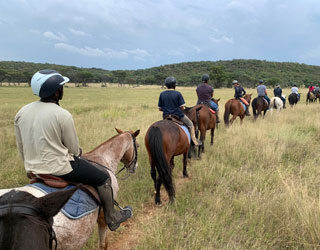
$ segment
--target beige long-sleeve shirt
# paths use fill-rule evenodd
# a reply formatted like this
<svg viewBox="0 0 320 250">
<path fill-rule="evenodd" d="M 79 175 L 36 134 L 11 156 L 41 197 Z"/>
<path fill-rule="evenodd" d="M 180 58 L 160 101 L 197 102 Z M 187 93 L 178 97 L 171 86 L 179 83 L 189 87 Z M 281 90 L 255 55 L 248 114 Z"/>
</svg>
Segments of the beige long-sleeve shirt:
<svg viewBox="0 0 320 250">
<path fill-rule="evenodd" d="M 78 156 L 80 152 L 79 143 L 72 116 L 68 111 L 53 103 L 47 103 L 39 101 L 36 101 L 21 108 L 16 115 L 14 122 L 17 146 L 23 160 L 26 171 L 31 171 L 35 174 L 44 174 L 63 175 L 73 171 L 69 161 L 73 159 L 73 155 Z"/>
</svg>

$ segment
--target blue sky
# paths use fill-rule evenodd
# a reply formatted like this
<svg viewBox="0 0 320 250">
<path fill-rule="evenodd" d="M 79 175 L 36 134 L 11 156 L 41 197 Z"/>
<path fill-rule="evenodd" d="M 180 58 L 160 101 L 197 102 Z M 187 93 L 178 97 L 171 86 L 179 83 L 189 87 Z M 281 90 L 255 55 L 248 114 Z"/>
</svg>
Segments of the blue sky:
<svg viewBox="0 0 320 250">
<path fill-rule="evenodd" d="M 320 0 L 174 0 L 54 0 L 0 0 L 0 60 L 9 60 L 59 64 L 108 69 L 139 69 L 174 63 L 193 61 L 208 61 L 242 59 L 255 59 L 284 62 L 296 62 L 320 66 Z"/>
</svg>

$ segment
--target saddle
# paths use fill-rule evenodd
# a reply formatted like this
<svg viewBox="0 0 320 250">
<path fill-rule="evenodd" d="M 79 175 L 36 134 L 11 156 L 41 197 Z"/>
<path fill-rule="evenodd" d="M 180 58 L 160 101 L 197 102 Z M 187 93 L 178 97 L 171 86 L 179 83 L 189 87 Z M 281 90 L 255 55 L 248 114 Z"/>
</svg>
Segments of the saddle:
<svg viewBox="0 0 320 250">
<path fill-rule="evenodd" d="M 47 174 L 35 174 L 31 172 L 27 172 L 27 177 L 30 179 L 29 183 L 32 184 L 39 182 L 41 182 L 45 184 L 50 187 L 57 188 L 64 188 L 68 186 L 69 185 L 77 185 L 77 183 L 67 181 L 59 177 L 53 175 Z M 83 185 L 79 188 L 81 189 L 85 192 L 92 196 L 100 205 L 101 202 L 97 191 L 94 187 L 87 185 Z"/>
<path fill-rule="evenodd" d="M 202 104 L 206 105 L 209 109 L 209 111 L 213 114 L 217 113 L 211 108 L 212 107 L 208 104 L 210 103 L 208 103 L 204 101 L 205 102 L 200 102 L 197 104 Z"/>
<path fill-rule="evenodd" d="M 169 114 L 170 115 L 165 115 L 163 119 L 164 120 L 169 120 L 174 122 L 179 125 L 185 125 L 180 119 L 179 117 L 175 115 Z"/>
<path fill-rule="evenodd" d="M 245 105 L 249 105 L 249 103 L 242 97 L 238 97 L 240 98 L 236 98 L 240 101 L 241 104 L 241 102 Z"/>
<path fill-rule="evenodd" d="M 262 99 L 267 106 L 268 106 L 268 101 L 263 97 L 265 96 L 260 96 L 257 98 L 262 98 Z"/>
</svg>

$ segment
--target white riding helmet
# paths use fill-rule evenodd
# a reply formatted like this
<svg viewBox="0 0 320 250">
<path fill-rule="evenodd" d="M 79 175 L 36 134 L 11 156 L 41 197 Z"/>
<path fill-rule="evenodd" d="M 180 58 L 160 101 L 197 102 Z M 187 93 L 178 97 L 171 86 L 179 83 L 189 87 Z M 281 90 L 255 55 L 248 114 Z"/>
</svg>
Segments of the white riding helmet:
<svg viewBox="0 0 320 250">
<path fill-rule="evenodd" d="M 48 70 L 41 70 L 34 74 L 31 80 L 31 85 L 33 93 L 41 98 L 47 98 L 54 94 L 57 90 L 67 82 L 69 82 L 69 78 L 63 76 L 55 70 L 51 70 L 47 69 Z"/>
</svg>

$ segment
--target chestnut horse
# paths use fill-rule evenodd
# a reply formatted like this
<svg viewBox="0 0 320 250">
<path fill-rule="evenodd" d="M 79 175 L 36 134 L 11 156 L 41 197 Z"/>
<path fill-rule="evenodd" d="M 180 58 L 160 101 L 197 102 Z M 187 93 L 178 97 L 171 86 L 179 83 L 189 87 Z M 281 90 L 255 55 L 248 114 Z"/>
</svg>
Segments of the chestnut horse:
<svg viewBox="0 0 320 250">
<path fill-rule="evenodd" d="M 245 110 L 241 102 L 237 99 L 233 98 L 233 99 L 228 100 L 225 105 L 225 109 L 224 118 L 225 126 L 228 127 L 230 122 L 231 125 L 237 117 L 238 115 L 240 118 L 240 123 L 241 125 L 245 116 Z M 250 104 L 252 94 L 247 94 L 243 97 L 248 103 L 248 109 Z M 229 116 L 230 114 L 233 115 L 229 122 Z"/>
<path fill-rule="evenodd" d="M 261 116 L 263 110 L 263 117 L 264 117 L 269 107 L 269 105 L 267 101 L 265 100 L 263 96 L 259 96 L 255 98 L 254 98 L 251 104 L 252 105 L 253 115 L 256 120 L 259 115 Z"/>
<path fill-rule="evenodd" d="M 199 104 L 189 109 L 185 109 L 185 113 L 193 123 L 195 127 L 196 134 L 197 138 L 200 130 L 200 140 L 202 143 L 198 150 L 198 157 L 200 157 L 200 153 L 204 153 L 204 143 L 206 135 L 206 131 L 210 129 L 211 133 L 211 138 L 210 145 L 213 145 L 214 141 L 214 133 L 216 125 L 216 115 L 211 112 L 209 107 L 205 104 Z M 220 99 L 214 99 L 214 103 L 218 103 Z"/>
<path fill-rule="evenodd" d="M 188 177 L 187 167 L 188 153 L 190 146 L 189 140 L 187 135 L 179 125 L 172 121 L 166 120 L 161 120 L 152 124 L 149 128 L 145 136 L 145 145 L 148 152 L 149 160 L 151 168 L 151 176 L 154 182 L 154 186 L 156 191 L 155 198 L 155 204 L 161 204 L 160 193 L 161 184 L 163 184 L 168 194 L 170 203 L 173 203 L 175 199 L 175 189 L 172 176 L 172 171 L 174 167 L 174 156 L 183 154 L 183 176 Z"/>
<path fill-rule="evenodd" d="M 117 167 L 121 161 L 129 172 L 129 173 L 133 173 L 138 166 L 137 159 L 137 147 L 136 138 L 140 131 L 132 132 L 124 132 L 116 128 L 118 134 L 101 144 L 91 151 L 83 155 L 82 157 L 95 162 L 104 166 L 111 177 L 114 197 L 116 199 L 119 188 L 116 176 Z M 77 220 L 70 219 L 60 212 L 54 217 L 54 222 L 53 227 L 57 237 L 59 250 L 78 250 L 83 246 L 92 234 L 96 224 L 98 221 L 99 235 L 99 245 L 100 249 L 107 249 L 107 226 L 104 221 L 102 209 L 99 215 L 99 211 L 98 207 L 95 211 Z M 16 189 L 28 192 L 37 197 L 45 196 L 45 195 L 39 190 L 31 186 L 24 186 L 26 187 L 13 188 Z M 0 192 L 1 195 L 11 190 L 12 189 L 2 189 Z"/>
</svg>

